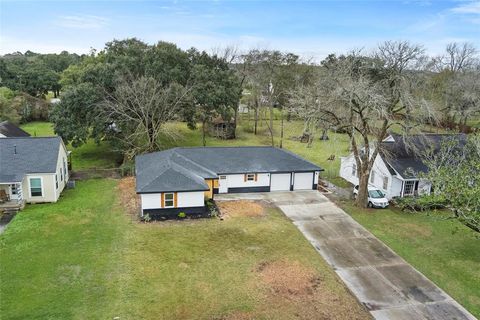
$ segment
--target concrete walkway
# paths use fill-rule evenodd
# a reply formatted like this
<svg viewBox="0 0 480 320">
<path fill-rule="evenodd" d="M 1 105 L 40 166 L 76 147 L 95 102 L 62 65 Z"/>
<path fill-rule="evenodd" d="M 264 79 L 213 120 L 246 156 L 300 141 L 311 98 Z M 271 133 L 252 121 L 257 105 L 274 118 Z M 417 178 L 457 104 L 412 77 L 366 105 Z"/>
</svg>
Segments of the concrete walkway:
<svg viewBox="0 0 480 320">
<path fill-rule="evenodd" d="M 447 294 L 400 257 L 333 203 L 320 193 L 316 191 L 297 191 L 289 192 L 231 194 L 214 195 L 216 200 L 237 200 L 241 199 L 258 200 L 267 200 L 279 207 L 292 221 L 322 256 L 332 267 L 360 302 L 368 309 L 375 319 L 428 320 L 438 319 L 445 320 L 475 320 L 473 316 Z"/>
</svg>

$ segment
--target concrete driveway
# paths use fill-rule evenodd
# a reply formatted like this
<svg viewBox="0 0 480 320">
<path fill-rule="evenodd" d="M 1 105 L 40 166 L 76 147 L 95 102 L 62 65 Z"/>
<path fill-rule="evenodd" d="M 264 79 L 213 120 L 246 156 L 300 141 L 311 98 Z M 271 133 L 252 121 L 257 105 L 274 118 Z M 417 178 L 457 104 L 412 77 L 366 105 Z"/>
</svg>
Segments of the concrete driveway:
<svg viewBox="0 0 480 320">
<path fill-rule="evenodd" d="M 443 291 L 365 229 L 342 210 L 320 193 L 312 190 L 308 191 L 230 194 L 215 195 L 215 200 L 266 200 L 271 202 L 281 209 L 293 222 L 344 282 L 361 303 L 368 309 L 375 319 L 407 319 L 424 320 L 440 319 L 471 320 L 476 319 L 459 304 Z"/>
</svg>

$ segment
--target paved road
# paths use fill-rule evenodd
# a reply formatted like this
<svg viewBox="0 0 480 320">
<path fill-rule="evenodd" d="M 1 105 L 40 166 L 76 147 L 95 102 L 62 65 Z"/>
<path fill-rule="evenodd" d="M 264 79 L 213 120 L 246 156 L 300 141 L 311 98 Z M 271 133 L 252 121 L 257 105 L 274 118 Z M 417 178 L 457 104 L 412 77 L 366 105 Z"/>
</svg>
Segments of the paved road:
<svg viewBox="0 0 480 320">
<path fill-rule="evenodd" d="M 317 191 L 255 193 L 216 195 L 216 200 L 235 200 L 239 199 L 266 200 L 270 201 L 280 208 L 292 221 L 336 272 L 361 303 L 368 309 L 375 319 L 428 320 L 438 319 L 445 320 L 470 320 L 477 319 L 448 295 L 365 229 L 342 210 Z"/>
</svg>

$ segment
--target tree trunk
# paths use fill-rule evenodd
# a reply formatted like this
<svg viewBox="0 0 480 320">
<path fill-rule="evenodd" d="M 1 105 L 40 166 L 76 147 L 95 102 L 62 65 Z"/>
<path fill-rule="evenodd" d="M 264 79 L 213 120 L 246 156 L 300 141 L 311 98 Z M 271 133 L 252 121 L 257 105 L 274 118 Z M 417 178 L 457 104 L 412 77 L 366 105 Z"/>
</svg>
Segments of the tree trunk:
<svg viewBox="0 0 480 320">
<path fill-rule="evenodd" d="M 279 147 L 282 148 L 283 148 L 283 144 L 284 130 L 284 120 L 283 111 L 281 114 L 281 130 L 280 139 L 280 143 Z"/>
<path fill-rule="evenodd" d="M 234 112 L 234 116 L 233 131 L 233 139 L 236 139 L 236 133 L 237 123 L 238 111 L 240 103 L 241 102 L 239 102 Z"/>
<path fill-rule="evenodd" d="M 357 206 L 363 208 L 367 207 L 368 203 L 368 186 L 369 176 L 370 170 L 366 170 L 362 172 L 360 172 L 358 193 L 355 202 Z M 363 170 L 360 167 L 359 170 Z"/>
<path fill-rule="evenodd" d="M 206 123 L 206 119 L 203 119 L 202 122 L 202 141 L 204 148 L 206 145 L 206 127 L 205 129 Z"/>
<path fill-rule="evenodd" d="M 256 98 L 255 100 L 255 109 L 254 126 L 254 134 L 257 135 L 258 116 L 259 108 L 258 104 L 258 100 Z"/>
<path fill-rule="evenodd" d="M 274 132 L 273 128 L 274 112 L 273 105 L 270 105 L 269 110 L 270 118 L 269 122 L 270 124 L 270 131 L 272 135 L 272 140 L 273 138 L 273 130 Z"/>
</svg>

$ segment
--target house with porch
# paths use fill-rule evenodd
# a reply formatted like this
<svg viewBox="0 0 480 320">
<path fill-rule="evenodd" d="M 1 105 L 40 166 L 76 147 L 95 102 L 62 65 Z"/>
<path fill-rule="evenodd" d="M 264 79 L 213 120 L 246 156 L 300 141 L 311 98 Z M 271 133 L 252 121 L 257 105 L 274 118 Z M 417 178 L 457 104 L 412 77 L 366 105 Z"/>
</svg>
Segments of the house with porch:
<svg viewBox="0 0 480 320">
<path fill-rule="evenodd" d="M 449 139 L 453 139 L 458 140 L 459 145 L 465 144 L 467 138 L 465 134 L 431 134 L 413 135 L 409 137 L 407 142 L 402 135 L 390 134 L 381 144 L 380 150 L 374 162 L 369 179 L 369 184 L 374 187 L 383 191 L 389 200 L 395 197 L 415 196 L 425 194 L 430 194 L 432 187 L 431 183 L 419 177 L 419 174 L 428 172 L 428 168 L 422 157 L 422 150 L 430 149 L 434 153 L 439 151 L 443 142 Z M 354 185 L 359 185 L 359 180 L 357 167 L 353 153 L 348 156 L 341 158 L 340 176 Z"/>
<path fill-rule="evenodd" d="M 68 163 L 68 152 L 61 138 L 59 137 L 17 137 L 13 138 L 5 137 L 0 140 L 0 211 L 12 211 L 22 209 L 26 203 L 33 203 L 56 202 L 59 198 L 67 183 L 69 178 Z"/>
<path fill-rule="evenodd" d="M 228 193 L 261 192 L 306 190 L 317 189 L 319 175 L 322 168 L 286 150 L 272 147 L 204 147 L 176 148 L 137 156 L 135 160 L 136 180 L 136 192 L 140 195 L 141 203 L 141 216 L 147 214 L 152 218 L 163 218 L 174 217 L 181 213 L 188 215 L 201 215 L 206 213 L 205 201 L 214 198 L 215 194 Z"/>
</svg>

